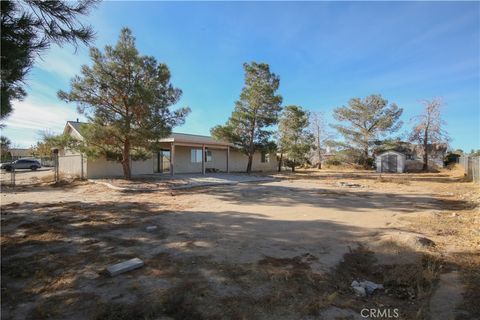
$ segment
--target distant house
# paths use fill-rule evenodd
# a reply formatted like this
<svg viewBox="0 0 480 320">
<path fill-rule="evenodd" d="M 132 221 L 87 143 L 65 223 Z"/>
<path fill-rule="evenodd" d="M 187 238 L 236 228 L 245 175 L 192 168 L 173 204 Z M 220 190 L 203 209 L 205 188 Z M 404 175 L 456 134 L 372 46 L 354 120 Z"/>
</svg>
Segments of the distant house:
<svg viewBox="0 0 480 320">
<path fill-rule="evenodd" d="M 161 139 L 159 149 L 152 154 L 150 158 L 144 161 L 131 161 L 131 168 L 132 176 L 147 174 L 159 174 L 166 173 L 172 175 L 183 173 L 200 173 L 204 174 L 208 172 L 246 172 L 248 157 L 242 153 L 232 143 L 216 140 L 209 136 L 181 133 L 172 133 L 169 137 Z M 66 149 L 59 152 L 59 168 L 64 174 L 80 176 L 86 178 L 121 177 L 123 173 L 121 164 L 116 161 L 110 161 L 105 158 L 90 159 L 76 151 Z M 252 171 L 274 171 L 277 167 L 276 153 L 256 152 L 253 158 Z M 80 129 L 82 123 L 77 121 L 68 121 L 63 132 L 79 139 L 83 139 Z"/>
<path fill-rule="evenodd" d="M 19 148 L 10 148 L 9 150 L 10 156 L 11 154 L 12 159 L 16 160 L 16 159 L 33 157 L 32 151 L 31 149 Z"/>
</svg>

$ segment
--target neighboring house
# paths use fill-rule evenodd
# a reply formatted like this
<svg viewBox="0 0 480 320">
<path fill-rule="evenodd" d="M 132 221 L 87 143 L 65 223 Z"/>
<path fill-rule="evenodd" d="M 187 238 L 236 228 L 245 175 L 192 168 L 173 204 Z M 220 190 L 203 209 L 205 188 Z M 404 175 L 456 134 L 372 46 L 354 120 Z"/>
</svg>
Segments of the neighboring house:
<svg viewBox="0 0 480 320">
<path fill-rule="evenodd" d="M 160 140 L 160 147 L 158 151 L 153 153 L 151 157 L 144 161 L 131 161 L 132 177 L 144 174 L 165 173 L 172 175 L 180 173 L 233 172 L 246 172 L 248 157 L 239 151 L 233 144 L 223 141 L 219 141 L 207 136 L 179 133 L 173 133 L 168 137 Z M 116 161 L 110 161 L 105 158 L 89 159 L 85 156 L 75 151 L 69 150 L 59 150 L 59 168 L 64 174 L 80 176 L 86 178 L 117 177 L 123 176 L 122 165 Z M 274 152 L 270 153 L 256 152 L 253 158 L 252 171 L 274 171 L 277 167 L 277 161 Z M 81 122 L 68 121 L 63 132 L 79 139 L 83 139 L 80 130 Z"/>
<path fill-rule="evenodd" d="M 17 148 L 10 148 L 9 151 L 13 160 L 19 159 L 22 158 L 29 158 L 33 157 L 32 151 L 31 149 Z"/>
</svg>

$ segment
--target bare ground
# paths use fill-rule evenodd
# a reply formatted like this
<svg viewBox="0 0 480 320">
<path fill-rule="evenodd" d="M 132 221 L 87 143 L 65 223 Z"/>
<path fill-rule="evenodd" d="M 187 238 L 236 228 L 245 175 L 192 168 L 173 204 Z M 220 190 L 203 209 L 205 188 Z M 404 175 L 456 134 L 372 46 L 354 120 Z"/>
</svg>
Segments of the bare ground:
<svg viewBox="0 0 480 320">
<path fill-rule="evenodd" d="M 435 174 L 379 175 L 371 172 L 322 170 L 279 175 L 280 181 L 175 191 L 153 188 L 151 192 L 122 192 L 83 182 L 54 187 L 48 185 L 2 190 L 2 318 L 7 319 L 228 319 L 314 319 L 357 318 L 363 308 L 398 309 L 402 319 L 431 319 L 430 298 L 437 289 L 437 281 L 444 272 L 458 269 L 464 290 L 463 299 L 456 308 L 459 319 L 477 319 L 480 313 L 476 304 L 480 283 L 478 254 L 480 248 L 478 203 L 480 195 L 478 186 L 463 181 L 458 171 L 447 171 Z M 138 256 L 146 262 L 143 268 L 112 278 L 103 272 L 107 265 Z M 349 285 L 355 279 L 365 279 L 384 284 L 386 288 L 368 297 L 356 297 Z M 422 236 L 434 240 L 435 246 L 421 241 Z M 159 227 L 153 233 L 144 229 L 152 224 Z"/>
</svg>

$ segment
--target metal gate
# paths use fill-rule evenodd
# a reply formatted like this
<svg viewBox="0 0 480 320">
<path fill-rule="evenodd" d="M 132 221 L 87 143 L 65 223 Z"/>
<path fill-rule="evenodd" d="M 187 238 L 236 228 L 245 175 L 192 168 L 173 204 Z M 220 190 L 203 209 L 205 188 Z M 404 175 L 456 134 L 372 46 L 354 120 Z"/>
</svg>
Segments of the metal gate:
<svg viewBox="0 0 480 320">
<path fill-rule="evenodd" d="M 382 172 L 388 172 L 393 173 L 397 172 L 397 163 L 398 159 L 397 155 L 392 155 L 388 154 L 390 155 L 384 155 L 382 158 L 381 166 Z"/>
</svg>

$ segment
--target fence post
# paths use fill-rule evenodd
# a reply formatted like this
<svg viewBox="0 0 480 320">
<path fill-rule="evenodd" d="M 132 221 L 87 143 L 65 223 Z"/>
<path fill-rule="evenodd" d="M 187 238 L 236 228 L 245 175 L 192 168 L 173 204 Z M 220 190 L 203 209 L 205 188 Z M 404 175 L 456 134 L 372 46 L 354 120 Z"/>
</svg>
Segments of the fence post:
<svg viewBox="0 0 480 320">
<path fill-rule="evenodd" d="M 59 163 L 58 154 L 59 150 L 57 149 L 53 149 L 54 161 L 54 171 L 55 183 L 58 183 L 59 181 Z"/>
<path fill-rule="evenodd" d="M 12 164 L 11 171 L 11 183 L 12 187 L 15 187 L 15 164 Z"/>
</svg>

